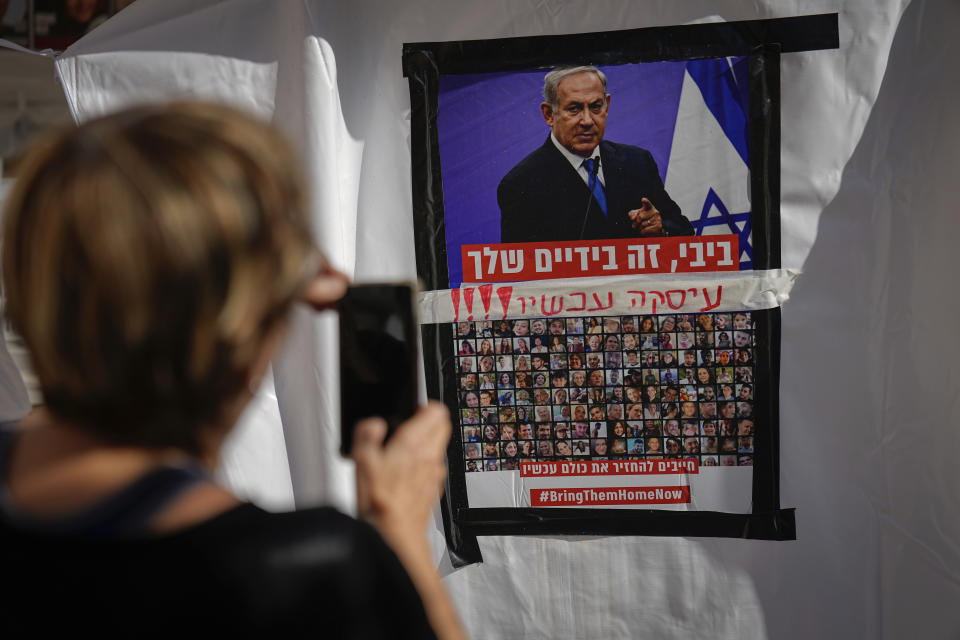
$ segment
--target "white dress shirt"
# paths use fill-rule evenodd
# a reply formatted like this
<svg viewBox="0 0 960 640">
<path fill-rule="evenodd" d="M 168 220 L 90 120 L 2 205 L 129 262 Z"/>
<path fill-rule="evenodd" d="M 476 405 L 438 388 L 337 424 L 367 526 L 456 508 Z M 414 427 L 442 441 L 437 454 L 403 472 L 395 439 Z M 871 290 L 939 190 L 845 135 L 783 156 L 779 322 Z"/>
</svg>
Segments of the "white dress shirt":
<svg viewBox="0 0 960 640">
<path fill-rule="evenodd" d="M 589 185 L 589 173 L 583 163 L 585 158 L 571 152 L 560 143 L 551 131 L 551 140 L 556 147 L 561 153 L 570 163 L 578 173 L 588 187 Z M 598 172 L 598 177 L 601 183 L 605 188 L 605 181 L 602 160 Z M 599 143 L 591 152 L 590 158 L 600 158 Z"/>
</svg>

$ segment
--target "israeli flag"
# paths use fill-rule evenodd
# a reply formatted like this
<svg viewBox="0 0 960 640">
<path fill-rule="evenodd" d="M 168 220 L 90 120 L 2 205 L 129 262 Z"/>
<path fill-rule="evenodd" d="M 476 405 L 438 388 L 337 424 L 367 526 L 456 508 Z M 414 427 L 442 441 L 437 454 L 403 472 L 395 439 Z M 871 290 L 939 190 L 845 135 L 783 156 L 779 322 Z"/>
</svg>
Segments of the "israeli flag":
<svg viewBox="0 0 960 640">
<path fill-rule="evenodd" d="M 750 207 L 750 183 L 747 128 L 748 100 L 747 58 L 716 58 L 689 61 L 686 66 L 665 182 L 665 187 L 693 225 L 697 235 L 737 234 L 739 238 L 741 269 L 752 269 L 752 257 Z"/>
</svg>

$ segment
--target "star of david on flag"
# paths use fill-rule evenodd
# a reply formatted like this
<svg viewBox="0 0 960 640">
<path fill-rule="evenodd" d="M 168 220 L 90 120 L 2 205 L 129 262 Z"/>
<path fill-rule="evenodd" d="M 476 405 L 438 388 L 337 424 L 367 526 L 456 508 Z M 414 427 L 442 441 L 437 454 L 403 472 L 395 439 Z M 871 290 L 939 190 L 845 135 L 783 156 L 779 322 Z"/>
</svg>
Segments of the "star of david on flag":
<svg viewBox="0 0 960 640">
<path fill-rule="evenodd" d="M 688 61 L 686 65 L 665 181 L 667 191 L 692 223 L 697 235 L 736 234 L 739 238 L 741 270 L 752 269 L 752 253 L 749 156 L 747 118 L 749 101 L 748 96 L 747 58 L 719 58 Z"/>
</svg>

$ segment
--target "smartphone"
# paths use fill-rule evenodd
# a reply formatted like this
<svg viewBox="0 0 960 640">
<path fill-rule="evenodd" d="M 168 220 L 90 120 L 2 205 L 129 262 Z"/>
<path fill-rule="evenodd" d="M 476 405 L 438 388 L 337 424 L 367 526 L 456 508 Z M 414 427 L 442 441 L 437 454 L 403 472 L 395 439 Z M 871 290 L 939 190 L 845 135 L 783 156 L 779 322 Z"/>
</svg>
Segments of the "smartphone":
<svg viewBox="0 0 960 640">
<path fill-rule="evenodd" d="M 348 455 L 352 447 L 354 427 L 358 420 L 373 416 L 383 417 L 388 425 L 387 438 L 418 409 L 419 368 L 416 361 L 418 328 L 415 315 L 415 286 L 408 283 L 351 285 L 338 305 L 339 322 L 341 400 L 341 454 Z"/>
</svg>

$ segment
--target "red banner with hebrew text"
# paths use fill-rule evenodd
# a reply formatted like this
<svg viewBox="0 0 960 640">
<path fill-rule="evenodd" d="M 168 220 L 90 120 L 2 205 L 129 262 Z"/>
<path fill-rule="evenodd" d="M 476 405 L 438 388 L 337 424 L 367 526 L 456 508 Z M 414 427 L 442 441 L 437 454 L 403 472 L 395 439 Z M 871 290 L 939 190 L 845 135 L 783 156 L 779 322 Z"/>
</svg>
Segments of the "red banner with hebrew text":
<svg viewBox="0 0 960 640">
<path fill-rule="evenodd" d="M 739 271 L 739 248 L 737 235 L 713 235 L 705 236 L 671 237 L 521 243 L 467 244 L 460 246 L 463 268 L 463 282 L 506 282 L 613 275 Z"/>
</svg>

